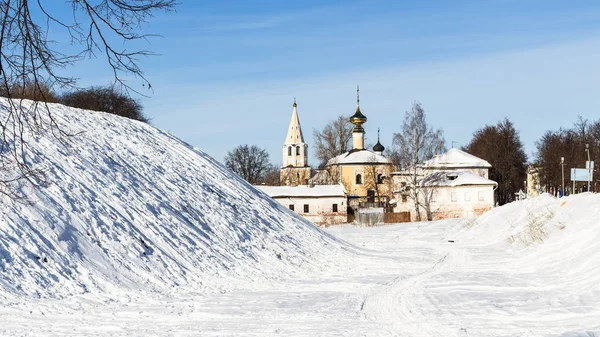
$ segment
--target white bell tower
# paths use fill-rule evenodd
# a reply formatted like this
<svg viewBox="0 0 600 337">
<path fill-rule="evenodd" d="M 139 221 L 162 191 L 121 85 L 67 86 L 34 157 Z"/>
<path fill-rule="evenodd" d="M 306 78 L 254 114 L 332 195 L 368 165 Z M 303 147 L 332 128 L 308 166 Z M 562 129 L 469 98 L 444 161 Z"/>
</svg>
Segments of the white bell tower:
<svg viewBox="0 0 600 337">
<path fill-rule="evenodd" d="M 301 184 L 305 184 L 310 177 L 310 168 L 308 165 L 308 145 L 304 141 L 301 127 L 297 111 L 297 104 L 295 98 L 294 99 L 292 116 L 291 118 L 286 138 L 282 150 L 283 159 L 281 173 L 281 183 L 284 185 L 289 185 L 293 186 Z"/>
</svg>

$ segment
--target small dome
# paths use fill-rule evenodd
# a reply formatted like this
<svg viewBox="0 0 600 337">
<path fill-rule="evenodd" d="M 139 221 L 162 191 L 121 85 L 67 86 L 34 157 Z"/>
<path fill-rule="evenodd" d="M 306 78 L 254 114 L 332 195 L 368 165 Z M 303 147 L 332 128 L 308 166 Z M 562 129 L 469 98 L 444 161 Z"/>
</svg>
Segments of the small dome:
<svg viewBox="0 0 600 337">
<path fill-rule="evenodd" d="M 386 149 L 385 148 L 379 141 L 378 139 L 378 141 L 373 148 L 373 151 L 376 152 L 382 152 Z"/>
</svg>

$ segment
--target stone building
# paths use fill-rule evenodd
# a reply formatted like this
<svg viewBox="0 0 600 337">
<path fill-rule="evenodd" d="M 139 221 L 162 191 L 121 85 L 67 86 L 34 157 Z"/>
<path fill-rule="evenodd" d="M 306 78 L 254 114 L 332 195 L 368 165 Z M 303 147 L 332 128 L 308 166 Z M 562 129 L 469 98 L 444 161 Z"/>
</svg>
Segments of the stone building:
<svg viewBox="0 0 600 337">
<path fill-rule="evenodd" d="M 418 181 L 416 186 L 410 186 L 410 174 L 406 172 L 393 172 L 394 198 L 395 207 L 393 212 L 410 212 L 410 216 L 413 221 L 417 219 L 417 212 L 420 212 L 421 219 L 426 220 L 430 218 L 434 220 L 459 217 L 478 216 L 494 207 L 494 191 L 497 187 L 497 183 L 488 179 L 488 172 L 491 165 L 486 161 L 461 150 L 457 149 L 452 149 L 447 152 L 436 156 L 420 165 L 417 171 L 418 175 Z M 415 201 L 410 198 L 416 194 L 418 196 L 420 205 L 419 210 L 415 210 Z M 410 193 L 410 189 L 415 189 L 419 193 Z"/>
<path fill-rule="evenodd" d="M 307 185 L 293 187 L 289 186 L 255 186 L 259 189 L 284 206 L 307 219 L 317 224 L 326 225 L 343 223 L 347 223 L 347 203 L 346 192 L 343 185 L 337 184 L 335 185 Z"/>
</svg>

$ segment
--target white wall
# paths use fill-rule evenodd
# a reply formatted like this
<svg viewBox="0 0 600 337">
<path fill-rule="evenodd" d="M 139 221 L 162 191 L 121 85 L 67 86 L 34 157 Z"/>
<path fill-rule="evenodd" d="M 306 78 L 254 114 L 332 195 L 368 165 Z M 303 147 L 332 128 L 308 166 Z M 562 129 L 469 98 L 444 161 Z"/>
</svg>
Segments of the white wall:
<svg viewBox="0 0 600 337">
<path fill-rule="evenodd" d="M 338 197 L 276 197 L 272 198 L 289 209 L 289 205 L 294 205 L 294 212 L 304 216 L 308 216 L 341 215 L 346 216 L 347 202 L 345 195 Z M 338 212 L 334 214 L 332 204 L 337 204 Z M 305 204 L 309 206 L 309 213 L 304 213 L 304 206 Z"/>
<path fill-rule="evenodd" d="M 432 211 L 437 212 L 450 212 L 454 214 L 462 211 L 461 217 L 475 216 L 479 209 L 484 208 L 492 208 L 494 204 L 493 186 L 484 186 L 478 185 L 476 186 L 467 186 L 447 187 L 437 188 L 434 194 L 433 201 L 431 204 Z M 453 200 L 453 193 L 455 198 Z"/>
<path fill-rule="evenodd" d="M 434 219 L 439 219 L 451 217 L 463 217 L 476 216 L 494 207 L 494 190 L 493 186 L 488 186 L 476 185 L 474 186 L 440 187 L 435 189 L 433 198 L 431 204 L 431 209 L 434 214 Z M 402 203 L 402 196 L 395 196 L 398 201 L 394 210 L 396 212 L 401 212 L 410 211 L 412 220 L 416 219 L 414 208 L 414 202 L 408 197 L 407 202 Z M 424 210 L 421 210 L 422 219 L 426 219 L 426 214 Z M 483 200 L 479 200 L 480 192 Z M 453 201 L 453 192 L 456 198 Z"/>
</svg>

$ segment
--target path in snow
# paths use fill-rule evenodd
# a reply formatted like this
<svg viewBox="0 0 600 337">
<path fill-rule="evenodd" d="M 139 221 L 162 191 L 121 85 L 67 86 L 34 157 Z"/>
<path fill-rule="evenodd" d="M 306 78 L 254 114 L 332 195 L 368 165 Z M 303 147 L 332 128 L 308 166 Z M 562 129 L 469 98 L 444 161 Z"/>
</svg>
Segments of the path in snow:
<svg viewBox="0 0 600 337">
<path fill-rule="evenodd" d="M 573 239 L 580 232 L 590 236 L 586 226 L 578 229 L 579 224 L 574 220 L 538 246 L 524 247 L 507 244 L 507 240 L 492 240 L 484 235 L 474 235 L 488 223 L 473 224 L 471 219 L 372 228 L 332 227 L 327 231 L 357 246 L 359 251 L 338 263 L 346 268 L 301 275 L 289 280 L 248 284 L 247 288 L 213 294 L 176 291 L 163 294 L 129 294 L 121 299 L 86 296 L 60 301 L 44 300 L 28 301 L 18 300 L 0 309 L 0 322 L 10 322 L 0 326 L 0 335 L 53 336 L 57 335 L 126 336 L 437 336 L 541 336 L 581 337 L 597 336 L 600 332 L 600 291 L 596 278 L 583 274 L 571 274 L 568 269 L 577 264 L 571 261 L 556 268 L 559 260 L 553 259 L 549 265 L 539 255 L 550 256 L 549 251 L 569 251 L 560 242 Z M 489 220 L 492 226 L 498 226 L 510 216 L 520 216 L 514 209 L 508 208 Z M 597 264 L 577 258 L 593 270 Z M 581 206 L 588 209 L 597 202 L 597 198 Z M 541 199 L 543 207 L 551 205 Z"/>
</svg>

